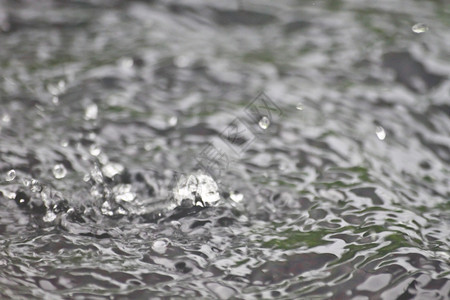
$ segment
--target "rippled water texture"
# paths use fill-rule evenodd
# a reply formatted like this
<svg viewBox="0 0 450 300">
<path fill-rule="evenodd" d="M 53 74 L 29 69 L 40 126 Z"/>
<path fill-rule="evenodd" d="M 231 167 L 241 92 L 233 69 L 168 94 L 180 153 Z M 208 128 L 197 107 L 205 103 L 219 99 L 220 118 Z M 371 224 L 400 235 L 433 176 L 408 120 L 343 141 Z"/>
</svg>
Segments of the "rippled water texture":
<svg viewBox="0 0 450 300">
<path fill-rule="evenodd" d="M 398 299 L 448 299 L 450 291 L 450 29 L 450 3 L 446 1 L 233 1 L 122 1 L 92 0 L 66 1 L 0 1 L 0 299 L 122 299 L 173 298 Z"/>
</svg>

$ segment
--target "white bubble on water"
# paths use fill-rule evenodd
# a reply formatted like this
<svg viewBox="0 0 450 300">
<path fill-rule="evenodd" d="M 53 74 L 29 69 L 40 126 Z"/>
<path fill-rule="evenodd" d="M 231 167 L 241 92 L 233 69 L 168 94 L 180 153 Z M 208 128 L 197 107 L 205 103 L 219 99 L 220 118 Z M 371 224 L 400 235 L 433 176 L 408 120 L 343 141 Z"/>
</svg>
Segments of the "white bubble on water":
<svg viewBox="0 0 450 300">
<path fill-rule="evenodd" d="M 386 133 L 383 127 L 379 126 L 377 126 L 375 131 L 376 135 L 377 136 L 379 140 L 384 140 L 386 136 Z"/>
<path fill-rule="evenodd" d="M 429 29 L 428 25 L 424 23 L 418 23 L 412 26 L 412 31 L 416 33 L 423 33 L 428 31 Z"/>
<path fill-rule="evenodd" d="M 6 173 L 5 180 L 9 182 L 10 181 L 14 180 L 16 176 L 16 171 L 13 169 L 10 170 Z"/>
<path fill-rule="evenodd" d="M 53 172 L 53 174 L 56 179 L 60 179 L 64 178 L 67 174 L 67 171 L 63 164 L 58 164 L 54 166 L 52 170 Z"/>
<path fill-rule="evenodd" d="M 299 102 L 296 106 L 296 109 L 300 111 L 304 110 L 303 109 L 303 105 L 300 103 Z"/>
<path fill-rule="evenodd" d="M 265 131 L 270 125 L 270 121 L 268 117 L 267 116 L 263 116 L 260 120 L 258 124 L 259 124 L 260 128 L 264 129 Z"/>
</svg>

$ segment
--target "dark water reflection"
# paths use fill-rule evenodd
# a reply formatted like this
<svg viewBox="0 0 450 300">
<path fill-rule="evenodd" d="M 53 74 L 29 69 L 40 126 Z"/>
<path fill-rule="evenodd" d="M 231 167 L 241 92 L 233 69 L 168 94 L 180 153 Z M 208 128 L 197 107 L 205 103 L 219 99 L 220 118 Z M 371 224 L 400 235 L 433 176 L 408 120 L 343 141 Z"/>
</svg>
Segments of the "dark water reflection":
<svg viewBox="0 0 450 300">
<path fill-rule="evenodd" d="M 68 299 L 228 298 L 409 299 L 448 299 L 450 295 L 450 182 L 449 21 L 450 7 L 446 1 L 411 1 L 407 7 L 401 2 L 314 1 L 248 2 L 225 3 L 138 1 L 0 1 L 0 299 Z M 222 171 L 217 178 L 222 204 L 216 207 L 190 207 L 169 209 L 172 191 L 180 174 L 194 172 L 210 143 L 223 152 L 228 160 L 213 161 Z M 262 90 L 276 109 L 265 112 L 271 119 L 252 119 L 249 107 Z M 221 139 L 231 124 L 245 124 L 246 131 L 234 139 Z M 430 30 L 414 34 L 412 25 L 424 21 Z"/>
</svg>

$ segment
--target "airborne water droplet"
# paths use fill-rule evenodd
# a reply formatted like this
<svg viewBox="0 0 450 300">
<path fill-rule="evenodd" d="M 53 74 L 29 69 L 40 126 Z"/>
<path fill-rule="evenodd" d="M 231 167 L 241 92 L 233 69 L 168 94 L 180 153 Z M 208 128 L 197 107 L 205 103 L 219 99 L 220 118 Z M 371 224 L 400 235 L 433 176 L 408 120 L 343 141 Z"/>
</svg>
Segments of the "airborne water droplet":
<svg viewBox="0 0 450 300">
<path fill-rule="evenodd" d="M 412 31 L 416 33 L 423 33 L 428 31 L 429 29 L 428 25 L 424 23 L 418 23 L 412 26 Z"/>
<path fill-rule="evenodd" d="M 296 107 L 297 110 L 302 111 L 303 109 L 303 105 L 300 103 L 298 103 Z"/>
<path fill-rule="evenodd" d="M 67 173 L 67 171 L 63 164 L 58 164 L 53 167 L 53 174 L 56 179 L 61 179 L 65 177 Z"/>
<path fill-rule="evenodd" d="M 8 171 L 5 177 L 6 182 L 7 181 L 11 181 L 15 179 L 16 175 L 16 173 L 14 169 L 12 169 Z"/>
<path fill-rule="evenodd" d="M 267 116 L 263 116 L 260 120 L 259 122 L 259 126 L 263 129 L 265 130 L 266 129 L 270 126 L 270 121 L 268 117 Z"/>
<path fill-rule="evenodd" d="M 379 126 L 377 126 L 375 132 L 379 140 L 384 140 L 386 136 L 386 133 L 383 127 Z"/>
</svg>

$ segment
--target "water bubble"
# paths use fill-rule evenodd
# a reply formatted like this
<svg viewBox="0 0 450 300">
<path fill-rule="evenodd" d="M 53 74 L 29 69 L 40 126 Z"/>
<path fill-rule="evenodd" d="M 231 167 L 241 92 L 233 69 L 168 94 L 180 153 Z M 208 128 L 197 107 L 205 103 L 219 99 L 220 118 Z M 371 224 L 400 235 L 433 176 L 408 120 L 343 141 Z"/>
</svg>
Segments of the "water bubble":
<svg viewBox="0 0 450 300">
<path fill-rule="evenodd" d="M 55 105 L 59 104 L 59 100 L 58 96 L 54 95 L 52 98 L 52 103 Z"/>
<path fill-rule="evenodd" d="M 121 164 L 117 163 L 109 163 L 102 167 L 102 169 L 103 173 L 106 177 L 111 178 L 118 174 L 120 174 L 124 169 L 124 168 Z"/>
<path fill-rule="evenodd" d="M 53 167 L 53 174 L 56 179 L 61 179 L 65 177 L 67 173 L 67 171 L 63 164 L 58 164 Z"/>
<path fill-rule="evenodd" d="M 94 102 L 86 107 L 85 114 L 85 119 L 88 120 L 93 120 L 97 119 L 98 113 L 98 107 Z"/>
<path fill-rule="evenodd" d="M 194 174 L 188 176 L 182 175 L 173 191 L 174 198 L 177 206 L 182 206 L 182 202 L 190 201 L 193 205 L 206 206 L 214 206 L 219 203 L 220 197 L 217 184 L 212 177 L 199 171 Z"/>
<path fill-rule="evenodd" d="M 242 201 L 244 196 L 243 195 L 243 194 L 236 192 L 232 192 L 230 195 L 230 199 L 232 199 L 234 201 L 238 203 Z"/>
<path fill-rule="evenodd" d="M 303 105 L 300 103 L 299 102 L 296 106 L 296 109 L 300 111 L 304 110 L 303 109 Z"/>
<path fill-rule="evenodd" d="M 97 156 L 101 153 L 101 149 L 99 145 L 95 144 L 93 144 L 89 147 L 89 151 L 92 156 Z"/>
<path fill-rule="evenodd" d="M 16 176 L 16 171 L 13 169 L 12 169 L 8 171 L 5 177 L 5 180 L 9 182 L 10 181 L 14 180 Z"/>
<path fill-rule="evenodd" d="M 263 129 L 265 130 L 266 129 L 270 126 L 270 121 L 268 117 L 267 116 L 263 116 L 260 120 L 259 122 L 259 126 Z"/>
<path fill-rule="evenodd" d="M 428 31 L 429 29 L 428 25 L 424 23 L 418 23 L 412 26 L 412 31 L 416 33 L 423 33 Z"/>
<path fill-rule="evenodd" d="M 386 133 L 383 127 L 379 126 L 377 126 L 375 132 L 379 140 L 384 140 L 386 136 Z"/>
<path fill-rule="evenodd" d="M 132 191 L 132 186 L 129 184 L 119 184 L 113 188 L 113 192 L 115 195 L 115 200 L 118 201 L 122 201 L 129 202 L 134 200 L 136 196 Z"/>
</svg>

